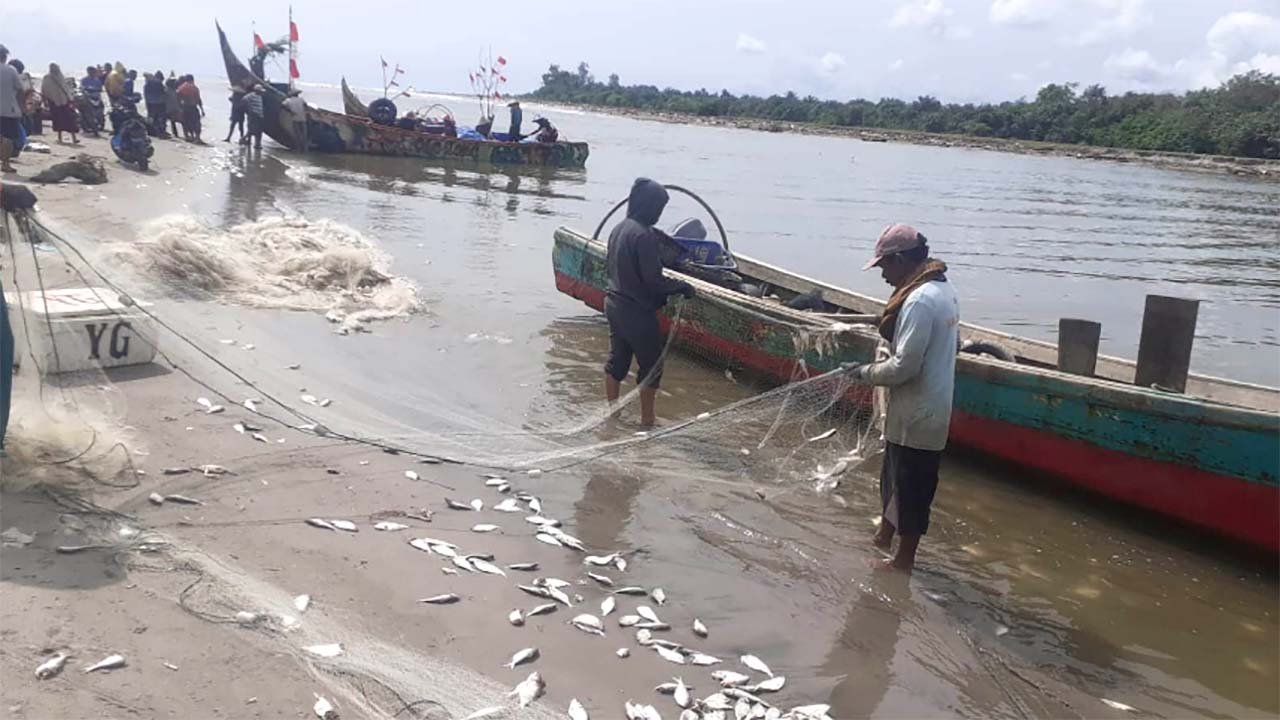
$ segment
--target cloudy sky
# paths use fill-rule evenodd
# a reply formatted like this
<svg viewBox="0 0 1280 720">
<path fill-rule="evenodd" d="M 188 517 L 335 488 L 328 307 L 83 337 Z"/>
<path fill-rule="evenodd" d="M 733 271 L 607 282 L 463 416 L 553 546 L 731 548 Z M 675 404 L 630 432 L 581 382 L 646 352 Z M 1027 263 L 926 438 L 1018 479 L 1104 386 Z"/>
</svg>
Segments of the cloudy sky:
<svg viewBox="0 0 1280 720">
<path fill-rule="evenodd" d="M 1000 100 L 1032 95 L 1046 82 L 1102 83 L 1112 90 L 1182 90 L 1215 84 L 1250 67 L 1280 74 L 1280 0 L 736 0 L 686 0 L 361 3 L 296 0 L 293 11 L 300 28 L 302 80 L 333 83 L 344 73 L 359 85 L 378 85 L 380 54 L 403 65 L 415 86 L 460 92 L 481 46 L 509 57 L 510 90 L 532 91 L 550 62 L 573 68 L 584 59 L 601 79 L 616 71 L 624 82 L 766 94 L 788 90 L 830 98 L 934 95 L 951 101 Z M 26 62 L 39 66 L 53 60 L 69 68 L 119 59 L 131 66 L 215 75 L 222 71 L 212 25 L 216 16 L 242 51 L 248 52 L 253 24 L 269 39 L 284 34 L 289 4 L 272 0 L 221 0 L 205 3 L 60 0 L 54 3 L 6 2 L 0 5 L 0 41 Z"/>
</svg>

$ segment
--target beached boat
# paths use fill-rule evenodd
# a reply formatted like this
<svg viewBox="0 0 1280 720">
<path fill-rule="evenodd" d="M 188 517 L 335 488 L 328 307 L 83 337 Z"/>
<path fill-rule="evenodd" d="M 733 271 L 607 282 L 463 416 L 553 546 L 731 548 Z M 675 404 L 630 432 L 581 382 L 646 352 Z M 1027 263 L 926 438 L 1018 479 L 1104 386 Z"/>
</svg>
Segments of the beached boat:
<svg viewBox="0 0 1280 720">
<path fill-rule="evenodd" d="M 351 89 L 343 76 L 340 81 L 345 113 L 350 116 L 357 117 L 368 117 L 368 108 L 355 94 Z"/>
<path fill-rule="evenodd" d="M 317 152 L 416 157 L 445 162 L 460 162 L 499 165 L 522 165 L 572 168 L 585 166 L 590 147 L 584 142 L 539 143 L 535 142 L 512 143 L 493 140 L 474 140 L 436 135 L 375 123 L 370 119 L 307 106 L 307 130 L 309 138 L 309 151 Z M 261 83 L 266 89 L 264 94 L 265 134 L 290 149 L 298 149 L 291 118 L 280 106 L 288 90 L 283 86 L 268 83 L 257 77 L 236 57 L 222 29 L 217 26 L 219 40 L 229 83 L 241 87 Z"/>
<path fill-rule="evenodd" d="M 1121 502 L 1144 508 L 1272 552 L 1280 552 L 1280 492 L 1277 484 L 1280 455 L 1280 390 L 1205 376 L 1190 376 L 1185 394 L 1134 386 L 1135 362 L 1100 355 L 1093 378 L 1057 370 L 1057 345 L 963 324 L 962 339 L 1005 348 L 1014 361 L 962 353 L 958 359 L 951 444 L 1056 477 Z M 691 276 L 665 271 L 695 284 L 699 294 L 682 308 L 675 345 L 722 365 L 749 368 L 780 382 L 833 370 L 843 362 L 871 362 L 880 339 L 873 326 L 840 321 L 882 312 L 883 302 L 737 254 L 737 275 L 780 299 L 750 296 Z M 563 227 L 556 230 L 552 256 L 557 289 L 602 311 L 607 283 L 605 242 Z M 781 302 L 818 289 L 832 314 L 792 310 Z M 660 317 L 665 332 L 670 328 L 670 305 Z"/>
</svg>

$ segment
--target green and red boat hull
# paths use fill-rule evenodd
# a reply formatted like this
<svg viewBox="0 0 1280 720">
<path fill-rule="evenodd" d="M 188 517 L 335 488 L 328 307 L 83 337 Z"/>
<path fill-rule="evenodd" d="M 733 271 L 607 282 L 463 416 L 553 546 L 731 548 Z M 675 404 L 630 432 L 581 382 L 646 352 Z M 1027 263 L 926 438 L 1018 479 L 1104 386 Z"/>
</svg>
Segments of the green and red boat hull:
<svg viewBox="0 0 1280 720">
<path fill-rule="evenodd" d="M 1123 503 L 1155 512 L 1272 553 L 1280 553 L 1280 486 L 1276 483 L 1280 460 L 1280 415 L 1038 368 L 962 355 L 958 360 L 951 444 L 1056 478 Z M 839 333 L 837 340 L 821 340 L 822 328 L 798 329 L 793 321 L 776 319 L 714 293 L 702 293 L 682 306 L 675 346 L 729 366 L 749 368 L 782 383 L 833 369 L 843 362 L 866 362 L 872 359 L 879 339 L 872 331 Z M 602 311 L 607 283 L 603 244 L 561 228 L 556 234 L 553 259 L 557 290 Z M 659 312 L 664 331 L 671 327 L 671 308 Z M 870 394 L 863 389 L 851 400 L 866 403 Z"/>
</svg>

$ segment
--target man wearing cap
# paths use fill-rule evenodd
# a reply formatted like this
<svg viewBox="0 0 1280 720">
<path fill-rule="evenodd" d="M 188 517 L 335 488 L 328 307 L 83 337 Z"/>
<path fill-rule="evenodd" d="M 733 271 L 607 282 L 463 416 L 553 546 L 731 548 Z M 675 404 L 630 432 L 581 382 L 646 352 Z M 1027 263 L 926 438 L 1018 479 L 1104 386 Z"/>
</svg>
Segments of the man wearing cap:
<svg viewBox="0 0 1280 720">
<path fill-rule="evenodd" d="M 880 482 L 883 516 L 873 543 L 882 550 L 889 550 L 896 532 L 900 540 L 893 558 L 880 562 L 881 567 L 912 571 L 920 537 L 927 532 L 932 501 L 937 487 L 940 458 L 947 439 L 952 408 L 959 319 L 958 303 L 942 262 L 929 257 L 928 239 L 908 224 L 894 224 L 883 231 L 876 244 L 874 256 L 863 268 L 879 267 L 883 278 L 894 290 L 878 323 L 879 334 L 889 343 L 890 357 L 883 361 L 847 368 L 853 378 L 872 385 L 887 387 L 888 398 L 885 425 L 886 448 Z"/>
</svg>

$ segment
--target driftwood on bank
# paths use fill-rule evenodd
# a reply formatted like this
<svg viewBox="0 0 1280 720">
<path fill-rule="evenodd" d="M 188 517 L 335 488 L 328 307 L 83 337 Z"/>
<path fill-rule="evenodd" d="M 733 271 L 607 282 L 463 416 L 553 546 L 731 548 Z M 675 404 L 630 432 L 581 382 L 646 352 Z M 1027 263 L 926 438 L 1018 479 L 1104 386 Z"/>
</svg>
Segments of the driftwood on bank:
<svg viewBox="0 0 1280 720">
<path fill-rule="evenodd" d="M 101 160 L 86 154 L 80 154 L 71 160 L 56 163 L 30 178 L 33 182 L 44 183 L 57 183 L 68 178 L 75 178 L 86 184 L 101 184 L 107 182 L 107 173 Z"/>
</svg>

